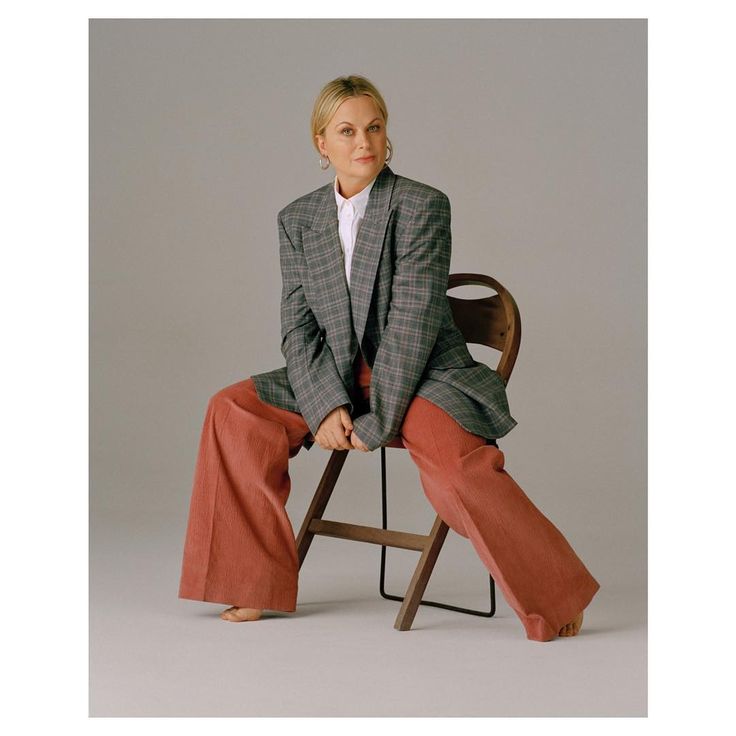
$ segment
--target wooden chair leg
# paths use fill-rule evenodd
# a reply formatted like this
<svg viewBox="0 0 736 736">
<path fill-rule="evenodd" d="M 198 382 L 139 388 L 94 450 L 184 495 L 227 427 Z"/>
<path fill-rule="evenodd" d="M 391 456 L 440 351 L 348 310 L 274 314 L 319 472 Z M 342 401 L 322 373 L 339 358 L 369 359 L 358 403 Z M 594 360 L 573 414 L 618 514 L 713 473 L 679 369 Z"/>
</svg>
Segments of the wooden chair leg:
<svg viewBox="0 0 736 736">
<path fill-rule="evenodd" d="M 297 537 L 297 545 L 299 564 L 300 569 L 315 534 L 309 531 L 309 527 L 313 519 L 321 519 L 339 477 L 340 473 L 350 451 L 346 450 L 333 450 Z"/>
<path fill-rule="evenodd" d="M 421 555 L 413 576 L 406 593 L 403 603 L 395 621 L 394 628 L 398 630 L 405 631 L 410 629 L 443 544 L 447 535 L 449 528 L 441 518 L 437 516 L 426 547 Z"/>
</svg>

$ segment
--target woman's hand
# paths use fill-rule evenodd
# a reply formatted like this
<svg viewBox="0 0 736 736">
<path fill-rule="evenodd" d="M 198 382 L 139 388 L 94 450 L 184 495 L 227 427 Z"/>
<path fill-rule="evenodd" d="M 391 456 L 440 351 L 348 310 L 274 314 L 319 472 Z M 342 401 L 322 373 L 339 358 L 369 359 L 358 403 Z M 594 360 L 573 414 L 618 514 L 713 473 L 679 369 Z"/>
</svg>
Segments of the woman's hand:
<svg viewBox="0 0 736 736">
<path fill-rule="evenodd" d="M 315 440 L 320 447 L 332 450 L 336 449 L 345 450 L 353 449 L 353 444 L 348 438 L 353 428 L 353 424 L 350 416 L 346 408 L 347 404 L 333 409 L 322 421 L 315 436 Z"/>
</svg>

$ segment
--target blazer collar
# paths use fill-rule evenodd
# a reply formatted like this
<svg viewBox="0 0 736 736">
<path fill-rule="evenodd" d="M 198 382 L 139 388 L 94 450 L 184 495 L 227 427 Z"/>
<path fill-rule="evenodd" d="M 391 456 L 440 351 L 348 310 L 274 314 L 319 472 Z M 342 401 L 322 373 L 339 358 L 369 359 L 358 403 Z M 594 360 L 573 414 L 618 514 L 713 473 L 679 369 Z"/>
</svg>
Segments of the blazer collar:
<svg viewBox="0 0 736 736">
<path fill-rule="evenodd" d="M 318 253 L 333 252 L 335 257 L 330 260 L 330 272 L 323 285 L 333 290 L 334 304 L 342 302 L 351 306 L 349 312 L 345 309 L 346 319 L 352 318 L 352 326 L 360 344 L 362 341 L 371 301 L 376 272 L 383 246 L 385 234 L 391 211 L 389 207 L 396 175 L 386 164 L 377 177 L 371 190 L 364 217 L 359 227 L 351 264 L 351 283 L 349 288 L 345 276 L 344 263 L 339 235 L 337 205 L 334 194 L 334 181 L 324 187 L 311 228 L 316 233 L 322 233 L 309 245 Z"/>
<path fill-rule="evenodd" d="M 359 230 L 358 239 L 363 228 L 369 218 L 373 219 L 387 210 L 396 176 L 387 164 L 377 176 L 369 194 L 369 198 L 363 221 Z M 334 178 L 331 183 L 323 187 L 322 197 L 317 207 L 317 210 L 310 229 L 321 232 L 333 225 L 337 220 L 337 205 L 334 193 Z"/>
</svg>

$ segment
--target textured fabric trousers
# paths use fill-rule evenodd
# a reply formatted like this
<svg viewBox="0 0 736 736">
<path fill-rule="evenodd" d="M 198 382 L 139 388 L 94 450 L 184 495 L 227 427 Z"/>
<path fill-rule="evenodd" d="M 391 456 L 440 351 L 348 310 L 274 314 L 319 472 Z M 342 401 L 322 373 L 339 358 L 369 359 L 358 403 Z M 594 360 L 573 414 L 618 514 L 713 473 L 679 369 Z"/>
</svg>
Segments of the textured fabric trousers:
<svg viewBox="0 0 736 736">
<path fill-rule="evenodd" d="M 288 465 L 310 432 L 302 416 L 260 401 L 251 378 L 223 388 L 209 399 L 199 447 L 184 548 L 179 597 L 245 607 L 292 612 L 296 609 L 299 567 L 294 532 L 285 509 L 291 486 Z M 547 641 L 556 637 L 559 629 L 586 607 L 600 587 L 558 529 L 541 513 L 504 468 L 504 452 L 484 438 L 466 431 L 446 412 L 422 397 L 413 397 L 399 433 L 417 468 L 425 495 L 439 516 L 457 533 L 468 538 L 509 604 L 521 620 L 529 640 Z M 359 353 L 356 362 L 356 398 L 368 402 L 371 370 Z"/>
</svg>

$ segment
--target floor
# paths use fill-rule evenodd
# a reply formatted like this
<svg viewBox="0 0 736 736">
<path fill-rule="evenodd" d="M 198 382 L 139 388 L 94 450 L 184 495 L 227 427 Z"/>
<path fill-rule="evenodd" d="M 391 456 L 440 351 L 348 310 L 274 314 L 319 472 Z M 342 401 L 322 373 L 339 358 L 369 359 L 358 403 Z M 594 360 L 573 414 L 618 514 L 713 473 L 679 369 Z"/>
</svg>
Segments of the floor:
<svg viewBox="0 0 736 736">
<path fill-rule="evenodd" d="M 192 717 L 353 716 L 477 717 L 508 716 L 647 716 L 646 588 L 600 579 L 602 587 L 587 610 L 581 634 L 547 643 L 527 641 L 519 621 L 498 592 L 496 616 L 487 619 L 421 605 L 412 629 L 402 633 L 392 628 L 400 603 L 382 599 L 378 592 L 379 546 L 317 537 L 302 568 L 296 613 L 266 612 L 258 622 L 227 623 L 217 617 L 224 605 L 178 599 L 177 593 L 185 519 L 150 518 L 144 523 L 102 514 L 93 520 L 90 539 L 90 716 L 137 716 Z M 488 578 L 465 540 L 451 532 L 425 597 L 478 608 L 488 605 Z M 402 595 L 417 558 L 413 552 L 389 550 L 388 590 Z"/>
</svg>

